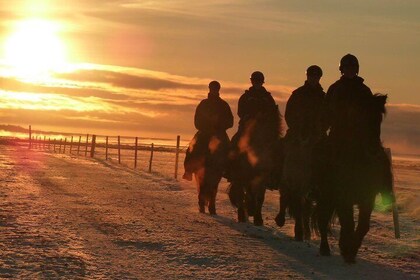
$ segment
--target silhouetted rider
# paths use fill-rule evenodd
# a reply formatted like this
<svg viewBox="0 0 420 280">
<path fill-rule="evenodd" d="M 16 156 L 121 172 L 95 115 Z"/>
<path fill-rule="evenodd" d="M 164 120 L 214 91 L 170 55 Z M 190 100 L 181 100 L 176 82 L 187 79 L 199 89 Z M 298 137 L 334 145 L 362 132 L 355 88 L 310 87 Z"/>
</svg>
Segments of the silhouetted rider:
<svg viewBox="0 0 420 280">
<path fill-rule="evenodd" d="M 321 138 L 324 133 L 321 120 L 322 108 L 324 102 L 325 92 L 320 84 L 320 80 L 323 74 L 322 70 L 318 65 L 313 65 L 308 67 L 306 73 L 307 78 L 303 86 L 300 87 L 295 90 L 290 97 L 286 105 L 285 115 L 285 119 L 288 126 L 287 136 L 285 137 L 292 139 L 299 139 L 303 140 L 308 139 L 312 139 L 316 140 Z"/>
<path fill-rule="evenodd" d="M 252 85 L 240 98 L 238 104 L 238 115 L 240 119 L 239 122 L 238 134 L 242 132 L 251 121 L 259 116 L 269 113 L 276 109 L 276 104 L 270 92 L 267 91 L 263 86 L 265 77 L 261 71 L 256 71 L 252 73 L 250 78 Z"/>
<path fill-rule="evenodd" d="M 220 83 L 216 81 L 209 82 L 209 90 L 208 97 L 200 102 L 196 109 L 194 120 L 195 127 L 198 131 L 191 142 L 186 154 L 186 157 L 184 163 L 185 172 L 182 178 L 191 181 L 192 179 L 192 173 L 194 173 L 199 163 L 200 157 L 208 151 L 210 138 L 214 136 L 220 141 L 219 147 L 227 155 L 229 144 L 229 139 L 225 131 L 233 126 L 233 116 L 230 107 L 227 102 L 220 98 Z"/>
<path fill-rule="evenodd" d="M 351 137 L 354 133 L 360 127 L 356 120 L 353 120 L 347 117 L 349 114 L 355 115 L 359 112 L 363 112 L 368 105 L 373 95 L 369 87 L 364 84 L 364 79 L 358 76 L 359 68 L 359 63 L 357 58 L 354 55 L 348 54 L 341 59 L 339 69 L 342 75 L 340 79 L 330 86 L 326 95 L 326 103 L 325 128 L 330 129 L 329 138 L 336 143 L 341 143 L 344 145 L 349 141 L 351 141 Z M 348 110 L 354 110 L 351 112 Z"/>
<path fill-rule="evenodd" d="M 248 128 L 254 124 L 257 119 L 262 120 L 260 119 L 274 118 L 278 117 L 278 108 L 270 92 L 267 91 L 263 85 L 265 78 L 262 72 L 256 71 L 251 74 L 250 80 L 252 85 L 240 98 L 238 102 L 238 107 L 239 125 L 237 133 L 232 137 L 231 144 L 231 150 L 229 156 L 229 162 L 224 177 L 231 181 L 231 172 L 233 161 L 237 158 L 240 149 L 239 144 L 241 138 L 245 135 Z M 273 129 L 271 135 L 266 135 L 266 143 L 268 145 L 277 139 L 279 134 L 279 130 Z"/>
<path fill-rule="evenodd" d="M 339 157 L 343 152 L 350 151 L 356 151 L 365 145 L 361 139 L 363 122 L 367 120 L 349 118 L 348 116 L 353 116 L 362 115 L 369 106 L 373 95 L 369 87 L 364 84 L 364 79 L 358 76 L 359 70 L 359 61 L 353 54 L 347 54 L 341 58 L 339 69 L 342 75 L 340 79 L 330 86 L 327 92 L 325 101 L 324 130 L 329 129 L 329 142 L 332 146 L 332 157 Z M 392 178 L 390 163 L 381 144 L 380 135 L 380 131 L 375 131 L 376 137 L 376 141 L 377 155 L 384 170 L 387 182 L 391 182 Z M 388 199 L 392 192 L 391 183 L 384 185 L 381 194 Z"/>
</svg>

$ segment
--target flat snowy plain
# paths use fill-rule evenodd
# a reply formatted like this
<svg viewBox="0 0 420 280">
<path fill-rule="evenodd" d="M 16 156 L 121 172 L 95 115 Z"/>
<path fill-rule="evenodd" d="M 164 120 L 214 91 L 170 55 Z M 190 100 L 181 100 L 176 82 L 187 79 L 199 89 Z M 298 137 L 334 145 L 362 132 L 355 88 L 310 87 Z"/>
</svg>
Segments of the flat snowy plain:
<svg viewBox="0 0 420 280">
<path fill-rule="evenodd" d="M 318 253 L 319 238 L 315 235 L 311 242 L 293 242 L 293 224 L 289 218 L 284 228 L 275 226 L 274 218 L 277 213 L 279 196 L 277 191 L 267 191 L 263 212 L 265 223 L 264 227 L 256 227 L 249 223 L 237 224 L 235 209 L 230 205 L 226 192 L 227 182 L 221 181 L 217 200 L 217 217 L 198 213 L 195 182 L 174 180 L 173 153 L 157 153 L 153 173 L 147 173 L 147 162 L 135 170 L 127 164 L 117 164 L 115 159 L 108 161 L 28 149 L 23 146 L 0 145 L 0 278 L 31 279 L 278 279 L 420 279 L 420 161 L 414 158 L 394 157 L 394 166 L 398 203 L 400 210 L 401 238 L 395 240 L 391 212 L 383 210 L 378 206 L 372 217 L 371 228 L 360 250 L 356 264 L 351 265 L 344 263 L 340 256 L 337 244 L 339 226 L 335 225 L 331 239 L 333 255 L 329 257 L 320 257 Z"/>
</svg>

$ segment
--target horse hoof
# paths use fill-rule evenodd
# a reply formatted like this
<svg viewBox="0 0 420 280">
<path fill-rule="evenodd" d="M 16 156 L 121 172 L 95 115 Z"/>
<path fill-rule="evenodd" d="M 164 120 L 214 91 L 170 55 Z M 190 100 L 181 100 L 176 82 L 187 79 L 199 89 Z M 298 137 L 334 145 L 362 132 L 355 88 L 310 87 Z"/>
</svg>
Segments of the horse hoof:
<svg viewBox="0 0 420 280">
<path fill-rule="evenodd" d="M 330 249 L 326 249 L 320 248 L 320 255 L 323 256 L 331 256 L 331 254 Z"/>
<path fill-rule="evenodd" d="M 349 264 L 353 264 L 356 263 L 356 259 L 355 256 L 348 256 L 344 255 L 342 256 L 345 262 Z"/>
<path fill-rule="evenodd" d="M 263 226 L 263 220 L 261 219 L 255 219 L 254 217 L 254 225 L 257 226 Z"/>
<path fill-rule="evenodd" d="M 295 241 L 302 242 L 303 242 L 303 237 L 301 236 L 295 236 L 294 240 L 295 238 Z"/>
<path fill-rule="evenodd" d="M 278 214 L 275 219 L 276 224 L 280 227 L 283 227 L 285 223 L 285 219 L 284 215 L 282 215 Z"/>
<path fill-rule="evenodd" d="M 217 215 L 215 210 L 209 210 L 209 214 L 213 216 Z"/>
<path fill-rule="evenodd" d="M 200 214 L 201 213 L 205 213 L 205 208 L 200 206 L 199 209 Z"/>
</svg>

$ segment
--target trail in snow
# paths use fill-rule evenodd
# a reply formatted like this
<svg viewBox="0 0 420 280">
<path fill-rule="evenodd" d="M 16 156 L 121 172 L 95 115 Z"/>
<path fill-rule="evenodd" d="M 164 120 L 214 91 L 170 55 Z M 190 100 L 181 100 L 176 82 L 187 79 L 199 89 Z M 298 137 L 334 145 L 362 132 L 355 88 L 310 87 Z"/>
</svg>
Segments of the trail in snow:
<svg viewBox="0 0 420 280">
<path fill-rule="evenodd" d="M 199 279 L 365 279 L 415 279 L 420 277 L 418 219 L 410 215 L 401 214 L 402 239 L 397 241 L 393 237 L 391 213 L 374 212 L 371 229 L 360 251 L 357 264 L 349 265 L 344 263 L 338 253 L 337 240 L 332 238 L 333 256 L 324 258 L 318 255 L 318 237 L 309 243 L 300 243 L 292 241 L 292 224 L 290 220 L 282 230 L 275 225 L 274 218 L 278 209 L 278 192 L 268 192 L 263 211 L 265 227 L 255 227 L 251 224 L 237 224 L 235 211 L 231 206 L 225 193 L 226 183 L 221 184 L 217 200 L 218 216 L 199 214 L 197 208 L 197 196 L 194 184 L 187 182 L 179 182 L 167 176 L 156 173 L 151 174 L 100 160 L 81 158 L 38 151 L 30 151 L 26 148 L 0 145 L 0 278 L 13 278 L 132 279 L 192 278 Z"/>
</svg>

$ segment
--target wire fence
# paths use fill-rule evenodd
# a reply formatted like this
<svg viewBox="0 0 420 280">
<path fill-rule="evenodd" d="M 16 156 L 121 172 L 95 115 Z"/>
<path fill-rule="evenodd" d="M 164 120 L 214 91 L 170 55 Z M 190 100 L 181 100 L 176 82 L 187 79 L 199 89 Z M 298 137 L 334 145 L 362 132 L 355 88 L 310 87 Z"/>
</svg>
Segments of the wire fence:
<svg viewBox="0 0 420 280">
<path fill-rule="evenodd" d="M 173 141 L 174 145 L 168 144 L 172 141 L 169 139 L 146 139 L 137 137 L 115 136 L 108 136 L 89 134 L 84 135 L 78 134 L 70 135 L 72 134 L 57 135 L 45 133 L 33 133 L 30 125 L 29 128 L 28 149 L 39 149 L 53 153 L 68 154 L 72 156 L 89 157 L 117 163 L 128 167 L 153 173 L 157 172 L 166 176 L 173 176 L 176 180 L 184 169 L 180 164 L 185 160 L 185 153 L 188 146 L 184 141 L 181 145 L 181 137 L 177 136 Z"/>
</svg>

